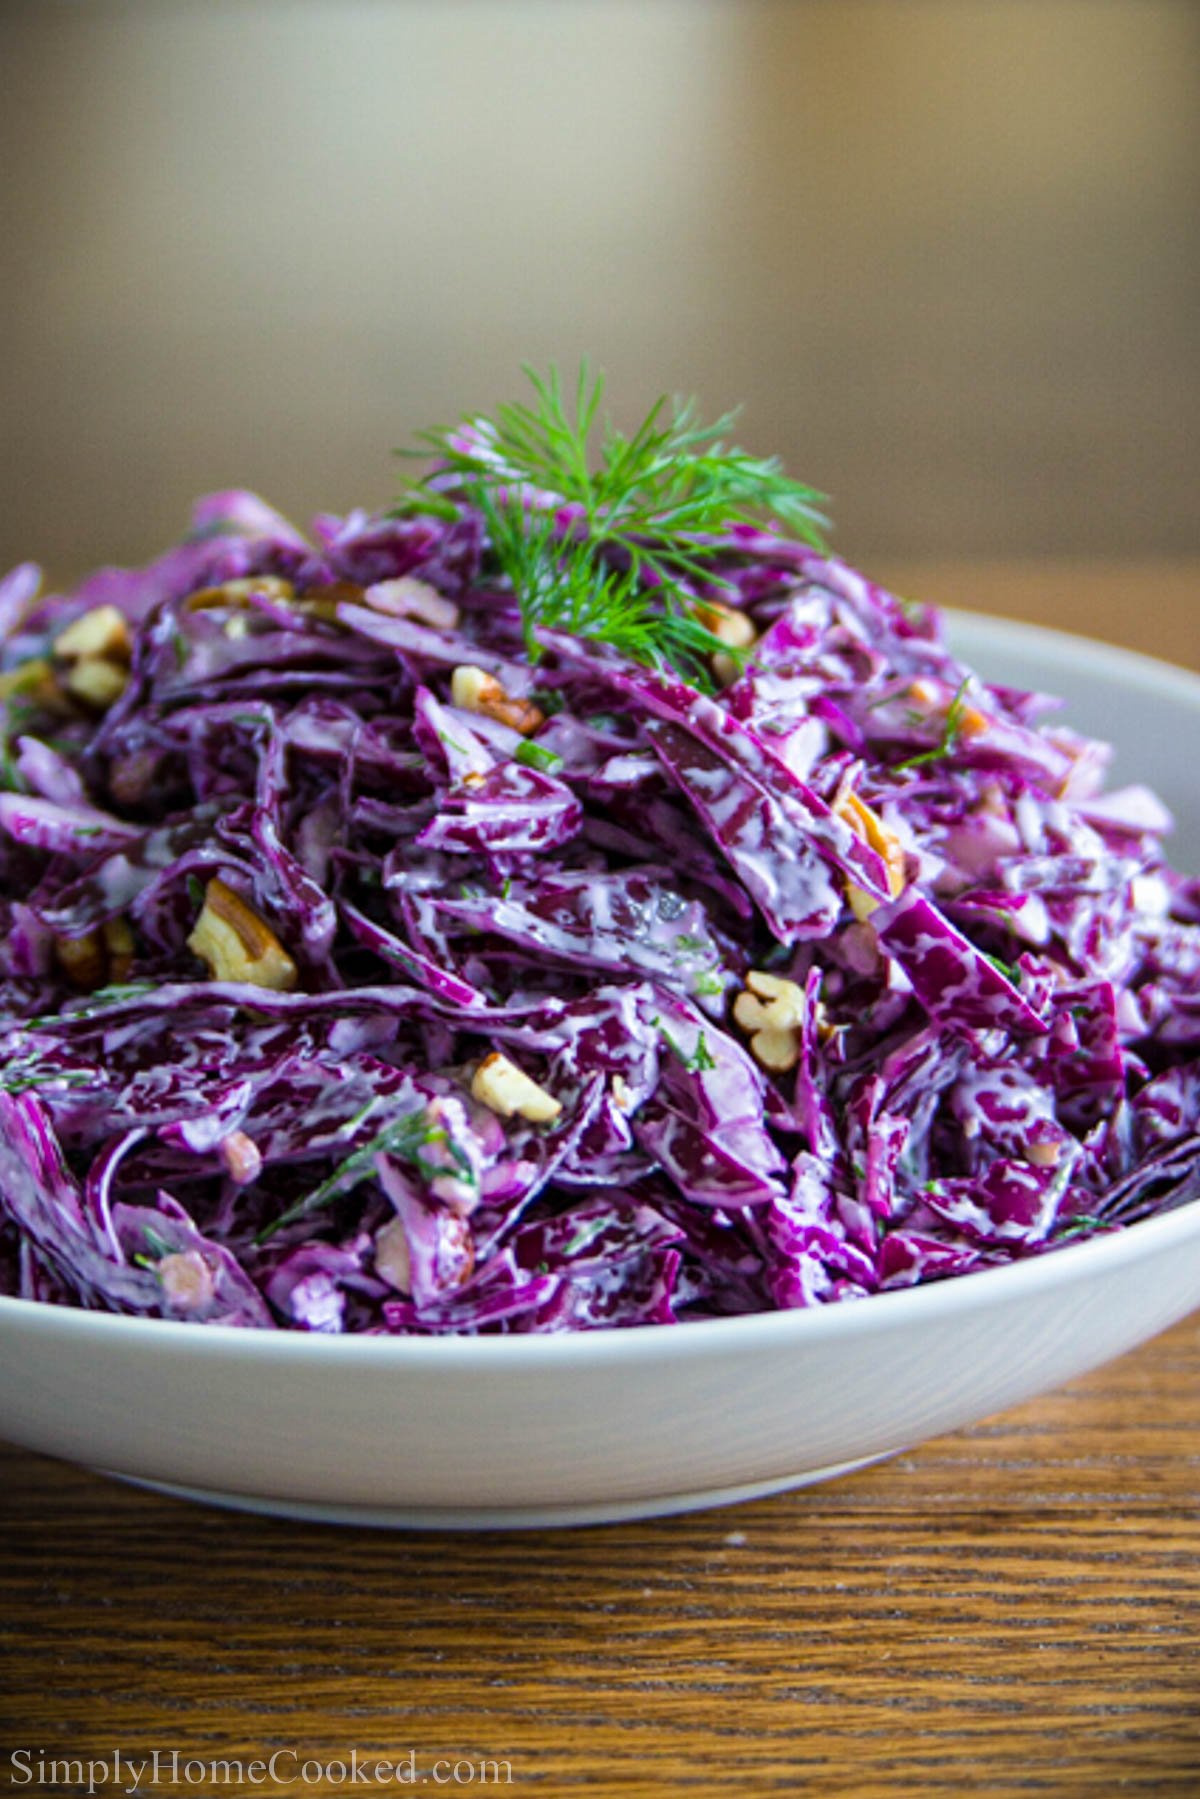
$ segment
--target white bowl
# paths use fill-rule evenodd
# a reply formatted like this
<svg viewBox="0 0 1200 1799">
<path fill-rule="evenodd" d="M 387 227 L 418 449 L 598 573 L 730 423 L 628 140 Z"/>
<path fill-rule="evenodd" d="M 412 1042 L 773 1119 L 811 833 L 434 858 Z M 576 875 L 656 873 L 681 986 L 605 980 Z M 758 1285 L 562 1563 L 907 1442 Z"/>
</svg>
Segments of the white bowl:
<svg viewBox="0 0 1200 1799">
<path fill-rule="evenodd" d="M 403 1526 L 469 1527 L 581 1523 L 659 1514 L 760 1495 L 828 1478 L 1025 1400 L 1126 1351 L 1200 1305 L 1200 1203 L 1022 1263 L 825 1309 L 560 1337 L 412 1340 L 263 1333 L 88 1313 L 0 1297 L 0 1433 L 27 1447 L 215 1503 L 305 1518 Z M 1144 779 L 1168 799 L 1178 818 L 1175 860 L 1200 870 L 1200 678 L 1132 654 L 1034 628 L 960 614 L 952 623 L 954 645 L 988 677 L 1065 694 L 1073 723 L 1118 744 L 1120 779 Z"/>
</svg>

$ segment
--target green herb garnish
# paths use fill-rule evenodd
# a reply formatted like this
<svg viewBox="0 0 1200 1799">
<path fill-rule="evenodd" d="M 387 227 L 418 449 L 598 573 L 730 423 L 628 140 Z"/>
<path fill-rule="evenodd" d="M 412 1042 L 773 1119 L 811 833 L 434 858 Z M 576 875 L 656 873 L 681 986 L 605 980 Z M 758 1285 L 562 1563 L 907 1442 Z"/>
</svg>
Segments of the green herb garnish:
<svg viewBox="0 0 1200 1799">
<path fill-rule="evenodd" d="M 1056 1244 L 1099 1232 L 1116 1228 L 1111 1221 L 1095 1215 L 1077 1214 L 1054 1228 L 1050 1234 L 1050 1241 Z"/>
<path fill-rule="evenodd" d="M 62 1068 L 40 1061 L 33 1055 L 16 1059 L 0 1070 L 0 1091 L 17 1094 L 45 1087 L 83 1087 L 95 1081 L 94 1073 L 82 1069 Z"/>
<path fill-rule="evenodd" d="M 436 1145 L 445 1145 L 464 1173 L 471 1173 L 466 1159 L 450 1141 L 445 1127 L 430 1123 L 427 1106 L 393 1120 L 366 1143 L 350 1153 L 326 1180 L 291 1206 L 257 1234 L 256 1243 L 263 1244 L 283 1228 L 343 1197 L 374 1175 L 377 1156 L 389 1155 L 415 1166 L 427 1180 L 449 1172 L 445 1167 L 429 1161 L 423 1152 Z M 352 1129 L 366 1114 L 361 1112 L 349 1125 Z"/>
<path fill-rule="evenodd" d="M 950 756 L 958 743 L 963 717 L 966 707 L 966 695 L 970 680 L 969 676 L 963 680 L 947 710 L 942 737 L 937 747 L 914 756 L 896 765 L 894 773 L 935 763 Z"/>
<path fill-rule="evenodd" d="M 541 658 L 540 629 L 554 630 L 604 645 L 645 666 L 660 669 L 670 667 L 700 685 L 710 686 L 705 658 L 723 651 L 741 663 L 746 654 L 728 647 L 691 614 L 689 602 L 676 585 L 645 586 L 644 572 L 611 569 L 595 542 L 579 534 L 563 535 L 553 513 L 529 511 L 518 497 L 498 500 L 483 486 L 472 497 L 484 517 L 492 550 L 519 603 L 527 655 L 533 663 Z"/>
<path fill-rule="evenodd" d="M 175 1252 L 174 1247 L 149 1224 L 143 1223 L 141 1227 L 143 1236 L 151 1253 L 155 1258 L 160 1259 Z M 145 1258 L 134 1258 L 142 1261 L 145 1265 Z"/>
<path fill-rule="evenodd" d="M 530 739 L 523 739 L 515 751 L 514 760 L 525 766 L 553 774 L 561 770 L 564 765 L 564 758 L 553 750 Z"/>
<path fill-rule="evenodd" d="M 58 1013 L 39 1016 L 27 1021 L 27 1028 L 35 1030 L 85 1021 L 157 992 L 159 987 L 154 981 L 143 980 L 122 984 L 113 984 L 96 990 L 85 998 L 71 1003 L 69 1008 Z"/>
<path fill-rule="evenodd" d="M 396 518 L 422 514 L 453 522 L 458 516 L 459 508 L 450 497 L 420 485 L 401 497 L 389 510 L 388 516 Z"/>
<path fill-rule="evenodd" d="M 539 627 L 555 629 L 609 646 L 650 667 L 669 666 L 691 677 L 703 672 L 703 657 L 728 649 L 692 615 L 702 592 L 725 584 L 718 565 L 730 546 L 718 540 L 736 526 L 775 522 L 815 547 L 823 548 L 822 495 L 787 476 L 776 458 L 756 458 L 727 441 L 735 416 L 728 413 L 709 426 L 699 422 L 694 402 L 660 398 L 630 436 L 600 417 L 605 381 L 582 363 L 571 400 L 554 368 L 545 378 L 526 365 L 533 399 L 501 405 L 494 415 L 420 433 L 418 455 L 433 456 L 434 466 L 405 501 L 416 505 L 426 496 L 444 501 L 448 486 L 484 513 L 493 555 L 517 596 L 529 655 L 537 659 Z M 561 508 L 536 502 L 543 493 L 563 502 Z"/>
<path fill-rule="evenodd" d="M 701 1030 L 698 1034 L 695 1048 L 691 1055 L 687 1054 L 677 1040 L 662 1022 L 661 1018 L 656 1017 L 652 1022 L 675 1057 L 689 1073 L 697 1073 L 715 1069 L 717 1064 L 708 1046 L 705 1033 Z"/>
</svg>

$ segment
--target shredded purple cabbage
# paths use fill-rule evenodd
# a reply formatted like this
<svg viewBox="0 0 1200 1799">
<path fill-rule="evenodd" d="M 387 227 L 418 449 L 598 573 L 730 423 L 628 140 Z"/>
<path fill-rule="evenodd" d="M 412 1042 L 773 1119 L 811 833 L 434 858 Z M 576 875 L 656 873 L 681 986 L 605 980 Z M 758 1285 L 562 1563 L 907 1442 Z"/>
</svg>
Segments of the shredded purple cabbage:
<svg viewBox="0 0 1200 1799">
<path fill-rule="evenodd" d="M 815 1305 L 969 1273 L 1200 1198 L 1200 885 L 1163 864 L 1164 808 L 1142 788 L 1102 793 L 1105 749 L 1042 720 L 1052 701 L 986 684 L 949 654 L 935 613 L 902 604 L 841 563 L 769 532 L 732 528 L 714 566 L 724 604 L 742 610 L 758 634 L 744 670 L 714 696 L 562 633 L 530 664 L 514 597 L 491 571 L 481 515 L 319 518 L 311 543 L 253 495 L 229 492 L 201 501 L 189 539 L 144 570 L 102 569 L 70 596 L 42 598 L 30 564 L 0 582 L 4 677 L 0 879 L 0 1292 L 53 1303 L 260 1328 L 426 1334 L 587 1330 Z M 128 622 L 115 698 L 73 698 L 58 640 L 69 622 L 108 606 Z M 278 981 L 198 955 L 193 939 L 216 880 L 278 949 Z M 496 1057 L 535 1094 L 522 1110 L 497 1100 L 484 1075 Z M 455 669 L 491 677 L 491 705 L 455 704 Z"/>
</svg>

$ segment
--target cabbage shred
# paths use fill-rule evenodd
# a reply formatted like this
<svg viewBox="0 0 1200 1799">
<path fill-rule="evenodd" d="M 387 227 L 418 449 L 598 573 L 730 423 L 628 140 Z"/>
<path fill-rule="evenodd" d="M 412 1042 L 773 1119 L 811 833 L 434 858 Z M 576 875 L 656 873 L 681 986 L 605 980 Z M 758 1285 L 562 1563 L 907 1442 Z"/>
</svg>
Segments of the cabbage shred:
<svg viewBox="0 0 1200 1799">
<path fill-rule="evenodd" d="M 143 570 L 100 570 L 71 595 L 41 598 L 28 564 L 0 583 L 4 724 L 0 824 L 0 1292 L 56 1303 L 248 1327 L 419 1334 L 583 1330 L 825 1304 L 966 1273 L 1127 1224 L 1200 1196 L 1200 886 L 1164 862 L 1165 811 L 1144 789 L 1104 792 L 1105 749 L 1048 720 L 1046 699 L 989 684 L 949 653 L 936 614 L 901 603 L 813 543 L 738 515 L 673 571 L 675 617 L 700 621 L 679 662 L 572 630 L 569 608 L 530 613 L 496 544 L 497 494 L 448 463 L 396 513 L 319 518 L 306 538 L 251 494 L 202 500 L 189 539 Z M 289 977 L 273 986 L 198 959 L 188 943 L 214 890 L 278 944 Z M 578 562 L 579 511 L 507 470 L 505 529 L 524 516 L 540 554 Z M 71 663 L 54 649 L 70 621 L 117 611 L 128 645 Z M 454 670 L 482 671 L 458 692 L 503 694 L 507 712 L 453 704 Z M 498 1055 L 514 1100 L 479 1086 L 480 1065 Z M 604 541 L 596 565 L 628 589 L 629 560 Z M 717 673 L 731 615 L 754 640 Z M 653 578 L 637 602 L 653 618 Z"/>
</svg>

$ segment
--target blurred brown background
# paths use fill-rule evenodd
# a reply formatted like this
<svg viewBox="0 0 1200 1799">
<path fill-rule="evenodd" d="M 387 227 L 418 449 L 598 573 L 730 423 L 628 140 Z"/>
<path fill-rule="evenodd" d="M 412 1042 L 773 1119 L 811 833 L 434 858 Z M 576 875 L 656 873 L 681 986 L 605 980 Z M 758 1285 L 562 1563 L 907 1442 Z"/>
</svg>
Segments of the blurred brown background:
<svg viewBox="0 0 1200 1799">
<path fill-rule="evenodd" d="M 888 568 L 931 559 L 1025 556 L 1184 557 L 1200 551 L 1196 482 L 1200 408 L 1200 8 L 1186 0 L 208 0 L 208 4 L 44 4 L 0 6 L 2 221 L 0 242 L 0 561 L 35 554 L 61 576 L 103 559 L 141 558 L 179 531 L 194 492 L 245 482 L 293 513 L 387 500 L 395 479 L 388 452 L 411 428 L 514 393 L 519 360 L 572 365 L 585 349 L 608 369 L 614 408 L 623 420 L 661 389 L 697 391 L 711 413 L 745 400 L 744 438 L 834 494 L 842 553 Z"/>
</svg>

